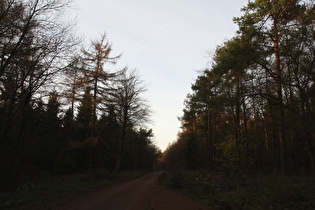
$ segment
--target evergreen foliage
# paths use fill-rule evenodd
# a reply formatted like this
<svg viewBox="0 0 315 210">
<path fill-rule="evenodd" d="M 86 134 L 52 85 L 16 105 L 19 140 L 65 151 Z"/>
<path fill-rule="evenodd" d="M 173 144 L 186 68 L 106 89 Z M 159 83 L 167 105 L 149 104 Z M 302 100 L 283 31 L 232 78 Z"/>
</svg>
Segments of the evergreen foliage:
<svg viewBox="0 0 315 210">
<path fill-rule="evenodd" d="M 192 86 L 192 93 L 187 95 L 184 105 L 183 115 L 180 119 L 182 123 L 182 129 L 179 134 L 177 142 L 172 143 L 163 155 L 164 159 L 164 164 L 170 168 L 180 168 L 219 171 L 230 173 L 256 172 L 290 174 L 315 173 L 315 132 L 314 98 L 315 48 L 314 1 L 290 0 L 252 0 L 242 10 L 244 15 L 233 20 L 240 26 L 237 35 L 216 48 L 211 67 L 203 71 Z"/>
</svg>

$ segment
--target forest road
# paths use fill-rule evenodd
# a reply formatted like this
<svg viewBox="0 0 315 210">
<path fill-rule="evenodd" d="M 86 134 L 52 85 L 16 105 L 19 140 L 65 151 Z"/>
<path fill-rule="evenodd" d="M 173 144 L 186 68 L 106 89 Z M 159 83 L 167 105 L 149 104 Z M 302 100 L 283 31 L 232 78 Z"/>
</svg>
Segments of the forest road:
<svg viewBox="0 0 315 210">
<path fill-rule="evenodd" d="M 199 204 L 187 197 L 177 192 L 167 188 L 160 184 L 159 183 L 159 179 L 163 172 L 156 172 L 151 174 L 143 176 L 139 178 L 111 185 L 92 192 L 87 192 L 70 199 L 61 201 L 57 201 L 43 207 L 43 209 L 58 210 L 201 210 L 210 209 Z"/>
</svg>

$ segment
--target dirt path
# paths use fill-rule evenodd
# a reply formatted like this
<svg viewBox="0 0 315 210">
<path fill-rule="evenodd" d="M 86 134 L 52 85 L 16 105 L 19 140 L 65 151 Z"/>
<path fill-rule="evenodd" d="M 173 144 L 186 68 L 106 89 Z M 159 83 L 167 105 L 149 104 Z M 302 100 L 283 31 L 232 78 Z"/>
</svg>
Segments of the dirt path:
<svg viewBox="0 0 315 210">
<path fill-rule="evenodd" d="M 203 210 L 209 208 L 204 207 L 185 196 L 169 189 L 159 184 L 158 181 L 162 173 L 154 173 L 129 181 L 112 185 L 98 190 L 97 191 L 85 193 L 69 200 L 60 201 L 43 207 L 43 209 L 60 210 L 179 210 Z"/>
</svg>

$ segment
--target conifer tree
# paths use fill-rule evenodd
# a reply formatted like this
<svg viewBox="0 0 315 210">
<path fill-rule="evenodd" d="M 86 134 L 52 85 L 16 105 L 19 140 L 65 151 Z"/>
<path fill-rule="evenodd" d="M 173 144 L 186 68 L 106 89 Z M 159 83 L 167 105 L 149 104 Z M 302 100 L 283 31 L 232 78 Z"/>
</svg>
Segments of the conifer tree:
<svg viewBox="0 0 315 210">
<path fill-rule="evenodd" d="M 92 92 L 93 102 L 92 134 L 93 137 L 96 133 L 95 127 L 96 128 L 98 106 L 102 100 L 106 100 L 106 96 L 111 88 L 110 85 L 110 80 L 113 79 L 123 72 L 124 70 L 114 72 L 110 72 L 108 68 L 108 64 L 116 64 L 116 62 L 120 57 L 120 55 L 116 56 L 112 56 L 112 48 L 111 44 L 107 40 L 106 34 L 103 34 L 100 39 L 101 40 L 92 41 L 90 49 L 86 50 L 83 50 L 82 60 L 83 62 L 84 76 L 84 80 L 86 85 L 90 86 Z"/>
</svg>

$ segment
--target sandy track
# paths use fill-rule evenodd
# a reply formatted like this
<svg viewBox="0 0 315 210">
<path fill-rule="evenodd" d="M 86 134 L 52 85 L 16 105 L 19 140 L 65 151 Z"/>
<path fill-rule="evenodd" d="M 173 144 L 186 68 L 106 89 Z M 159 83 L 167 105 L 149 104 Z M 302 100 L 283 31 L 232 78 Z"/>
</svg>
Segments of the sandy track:
<svg viewBox="0 0 315 210">
<path fill-rule="evenodd" d="M 84 193 L 74 198 L 68 200 L 58 201 L 44 207 L 42 209 L 61 210 L 187 210 L 194 210 L 209 209 L 204 207 L 185 196 L 158 184 L 158 181 L 162 173 L 157 172 L 136 179 L 116 184 L 102 188 L 96 191 Z"/>
</svg>

